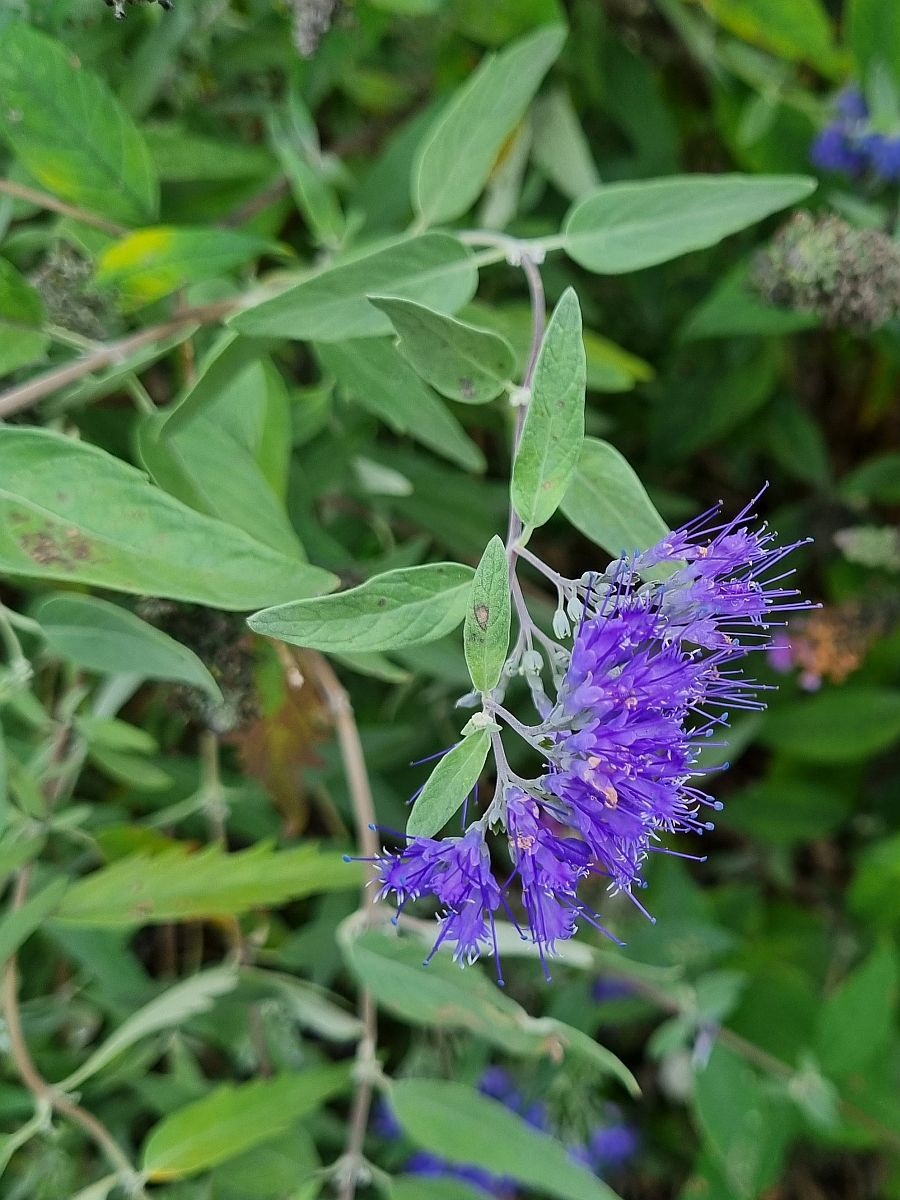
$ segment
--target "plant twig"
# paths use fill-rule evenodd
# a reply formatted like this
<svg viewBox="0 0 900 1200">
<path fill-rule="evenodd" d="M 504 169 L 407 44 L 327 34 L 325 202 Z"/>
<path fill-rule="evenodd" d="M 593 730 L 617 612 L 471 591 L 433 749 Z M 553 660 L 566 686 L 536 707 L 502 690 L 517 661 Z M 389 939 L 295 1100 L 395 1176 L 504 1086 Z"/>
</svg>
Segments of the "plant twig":
<svg viewBox="0 0 900 1200">
<path fill-rule="evenodd" d="M 188 326 L 212 323 L 233 312 L 239 307 L 240 300 L 227 300 L 212 304 L 183 310 L 166 321 L 97 347 L 79 358 L 43 373 L 24 383 L 8 389 L 0 394 L 0 420 L 30 407 L 45 397 L 89 374 L 124 361 L 133 353 L 184 329 Z"/>
<path fill-rule="evenodd" d="M 126 227 L 91 212 L 57 199 L 52 195 L 7 179 L 0 179 L 0 193 L 22 200 L 44 209 L 55 212 L 91 226 L 111 236 L 119 237 L 130 232 Z"/>
<path fill-rule="evenodd" d="M 375 831 L 375 810 L 361 741 L 349 697 L 329 663 L 323 656 L 313 653 L 309 658 L 315 678 L 333 720 L 354 813 L 358 845 L 365 857 L 375 857 L 379 851 Z M 356 1080 L 351 1109 L 347 1141 L 339 1172 L 340 1200 L 353 1200 L 364 1170 L 363 1149 L 373 1095 L 373 1080 L 376 1068 L 377 1028 L 377 1010 L 371 993 L 364 987 L 360 993 L 358 1010 L 362 1026 L 356 1057 Z M 371 917 L 377 902 L 375 891 L 364 885 L 361 896 L 361 913 Z"/>
</svg>

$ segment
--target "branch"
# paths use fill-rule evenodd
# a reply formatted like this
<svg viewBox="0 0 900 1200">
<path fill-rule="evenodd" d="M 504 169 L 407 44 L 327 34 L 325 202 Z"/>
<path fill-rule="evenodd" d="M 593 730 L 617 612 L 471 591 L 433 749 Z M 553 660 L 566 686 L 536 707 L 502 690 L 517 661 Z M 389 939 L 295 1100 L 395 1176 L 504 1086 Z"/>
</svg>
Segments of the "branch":
<svg viewBox="0 0 900 1200">
<path fill-rule="evenodd" d="M 239 300 L 229 300 L 181 311 L 167 321 L 102 345 L 73 361 L 52 369 L 24 383 L 8 389 L 0 394 L 0 419 L 29 408 L 48 395 L 85 376 L 106 367 L 122 363 L 134 352 L 181 331 L 188 326 L 212 323 L 233 312 L 239 307 Z"/>
<path fill-rule="evenodd" d="M 120 237 L 130 232 L 127 228 L 93 213 L 62 201 L 49 194 L 15 182 L 8 179 L 0 179 L 0 193 L 28 202 L 38 207 L 70 217 L 80 222 L 91 226 L 114 237 Z"/>
</svg>

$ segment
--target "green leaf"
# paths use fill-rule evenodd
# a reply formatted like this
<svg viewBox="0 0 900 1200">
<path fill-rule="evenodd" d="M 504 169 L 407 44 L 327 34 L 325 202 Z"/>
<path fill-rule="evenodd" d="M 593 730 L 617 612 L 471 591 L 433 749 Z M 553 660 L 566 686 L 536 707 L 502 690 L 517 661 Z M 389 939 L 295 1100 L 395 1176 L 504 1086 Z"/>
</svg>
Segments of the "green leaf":
<svg viewBox="0 0 900 1200">
<path fill-rule="evenodd" d="M 763 738 L 766 743 L 799 760 L 826 764 L 858 762 L 889 749 L 900 737 L 900 690 L 865 686 L 848 686 L 819 694 L 779 708 L 769 715 Z"/>
<path fill-rule="evenodd" d="M 346 864 L 338 854 L 321 852 L 311 844 L 279 851 L 262 842 L 244 851 L 228 854 L 215 844 L 195 853 L 180 844 L 157 854 L 132 854 L 82 878 L 70 887 L 56 919 L 76 926 L 120 928 L 240 914 L 255 907 L 279 904 L 311 894 L 357 887 L 360 873 Z"/>
<path fill-rule="evenodd" d="M 822 322 L 816 314 L 777 307 L 766 302 L 752 287 L 748 263 L 740 263 L 717 283 L 709 294 L 688 316 L 679 332 L 679 340 L 683 342 L 708 338 L 727 338 L 743 336 L 766 336 L 788 334 L 816 327 Z"/>
<path fill-rule="evenodd" d="M 589 1171 L 574 1162 L 565 1145 L 531 1126 L 499 1102 L 483 1096 L 465 1084 L 443 1080 L 410 1078 L 396 1081 L 391 1088 L 391 1105 L 406 1134 L 419 1146 L 452 1162 L 475 1165 L 561 1200 L 615 1200 L 615 1194 Z"/>
<path fill-rule="evenodd" d="M 721 24 L 739 37 L 770 51 L 788 60 L 809 62 L 821 73 L 833 76 L 842 69 L 843 64 L 834 47 L 831 20 L 821 0 L 702 0 L 703 5 Z"/>
<path fill-rule="evenodd" d="M 465 85 L 456 93 L 426 135 L 413 164 L 411 183 L 412 204 L 425 224 L 447 222 L 467 211 L 482 191 L 506 139 L 516 127 L 565 41 L 566 31 L 562 26 L 548 26 L 510 45 L 497 56 L 487 56 Z"/>
<path fill-rule="evenodd" d="M 229 323 L 240 332 L 255 336 L 272 336 L 323 342 L 384 335 L 392 331 L 389 319 L 368 302 L 368 294 L 383 294 L 413 300 L 445 312 L 454 313 L 472 298 L 477 285 L 477 273 L 471 254 L 457 239 L 445 234 L 427 233 L 420 236 L 402 238 L 383 245 L 358 251 L 355 255 L 326 268 L 284 292 L 234 316 Z"/>
<path fill-rule="evenodd" d="M 94 597 L 75 594 L 56 594 L 42 598 L 32 610 L 32 616 L 40 623 L 47 645 L 60 656 L 91 671 L 113 674 L 132 674 L 148 679 L 186 683 L 204 690 L 218 703 L 223 703 L 221 691 L 205 666 L 193 651 L 120 606 Z"/>
<path fill-rule="evenodd" d="M 865 81 L 869 80 L 871 69 L 880 63 L 887 68 L 895 81 L 900 79 L 900 27 L 896 19 L 896 11 L 891 0 L 849 0 L 845 18 L 848 40 L 856 61 L 855 78 Z"/>
<path fill-rule="evenodd" d="M 562 512 L 579 531 L 613 556 L 649 548 L 666 535 L 668 528 L 654 507 L 636 474 L 621 454 L 607 442 L 586 437 L 575 473 L 561 504 Z"/>
<path fill-rule="evenodd" d="M 460 808 L 475 786 L 484 766 L 490 744 L 490 734 L 485 730 L 478 730 L 465 737 L 443 757 L 434 769 L 414 804 L 407 823 L 407 836 L 433 838 Z"/>
<path fill-rule="evenodd" d="M 189 227 L 157 226 L 139 230 L 112 244 L 100 255 L 96 276 L 98 283 L 117 289 L 126 311 L 149 304 L 189 284 L 226 274 L 234 268 L 265 254 L 279 253 L 279 247 L 268 239 L 235 230 Z"/>
<path fill-rule="evenodd" d="M 501 539 L 496 535 L 487 546 L 476 571 L 465 617 L 464 632 L 465 657 L 474 688 L 482 693 L 489 692 L 498 685 L 508 651 L 511 620 L 509 570 L 506 549 Z"/>
<path fill-rule="evenodd" d="M 352 398 L 399 434 L 407 434 L 442 456 L 471 471 L 484 471 L 485 461 L 480 450 L 467 436 L 458 421 L 399 354 L 388 339 L 367 338 L 347 341 L 339 344 L 317 346 L 317 353 L 323 366 L 347 391 Z"/>
<path fill-rule="evenodd" d="M 72 1091 L 140 1040 L 155 1033 L 179 1026 L 195 1015 L 209 1011 L 218 997 L 234 989 L 238 981 L 237 971 L 229 967 L 220 967 L 200 972 L 174 985 L 126 1019 L 122 1025 L 94 1051 L 82 1065 L 58 1085 L 62 1090 Z"/>
<path fill-rule="evenodd" d="M 464 619 L 473 572 L 468 566 L 447 562 L 394 570 L 374 577 L 357 587 L 332 596 L 294 602 L 266 609 L 251 616 L 247 622 L 255 632 L 284 641 L 333 653 L 352 653 L 389 650 L 435 640 L 454 629 Z"/>
<path fill-rule="evenodd" d="M 568 215 L 564 230 L 564 249 L 579 265 L 601 274 L 620 274 L 665 262 L 690 251 L 714 245 L 723 238 L 807 197 L 817 187 L 814 180 L 801 176 L 745 176 L 736 174 L 712 176 L 697 175 L 606 185 L 574 206 Z"/>
<path fill-rule="evenodd" d="M 442 1179 L 407 1175 L 393 1178 L 391 1182 L 391 1200 L 483 1200 L 484 1193 L 480 1188 L 477 1192 L 458 1180 Z"/>
<path fill-rule="evenodd" d="M 511 498 L 515 509 L 527 530 L 544 524 L 557 509 L 578 463 L 584 439 L 584 415 L 586 368 L 580 309 L 574 290 L 569 288 L 562 296 L 552 316 L 544 336 L 535 368 L 530 401 L 512 471 Z"/>
<path fill-rule="evenodd" d="M 896 950 L 887 942 L 883 942 L 826 1000 L 819 1013 L 816 1041 L 816 1052 L 820 1064 L 829 1075 L 838 1078 L 865 1067 L 879 1051 L 886 1048 L 892 1034 L 898 994 L 898 966 Z"/>
<path fill-rule="evenodd" d="M 42 926 L 47 918 L 57 909 L 69 883 L 67 878 L 55 880 L 25 902 L 21 907 L 7 912 L 0 921 L 0 965 L 4 964 L 34 932 Z"/>
<path fill-rule="evenodd" d="M 38 294 L 6 259 L 0 258 L 0 376 L 6 375 L 43 357 L 49 342 L 49 337 L 43 332 L 44 310 L 42 302 Z"/>
<path fill-rule="evenodd" d="M 900 452 L 889 452 L 867 459 L 841 479 L 838 486 L 841 495 L 851 503 L 874 500 L 884 504 L 900 504 Z"/>
<path fill-rule="evenodd" d="M 493 332 L 471 325 L 410 301 L 372 295 L 368 298 L 373 305 L 387 314 L 399 336 L 399 351 L 420 376 L 444 396 L 462 403 L 485 404 L 502 393 L 515 372 L 516 362 L 512 348 L 506 340 Z"/>
<path fill-rule="evenodd" d="M 83 67 L 69 48 L 17 21 L 5 27 L 0 42 L 0 132 L 33 178 L 50 192 L 91 211 L 127 223 L 142 223 L 154 218 L 158 204 L 158 186 L 151 160 L 139 131 L 104 82 Z"/>
<path fill-rule="evenodd" d="M 555 89 L 534 105 L 532 156 L 537 166 L 565 197 L 577 201 L 599 187 L 601 182 L 591 151 L 588 139 L 583 130 L 566 89 Z"/>
<path fill-rule="evenodd" d="M 876 927 L 889 928 L 900 922 L 900 834 L 887 838 L 868 847 L 861 859 L 849 895 L 851 909 Z"/>
<path fill-rule="evenodd" d="M 714 1048 L 708 1064 L 696 1077 L 694 1099 L 700 1125 L 706 1140 L 729 1184 L 734 1200 L 753 1200 L 779 1177 L 782 1162 L 792 1132 L 787 1105 L 764 1089 L 754 1071 L 733 1052 L 719 1043 Z"/>
<path fill-rule="evenodd" d="M 19 575 L 82 582 L 120 591 L 166 597 L 231 610 L 245 610 L 300 595 L 328 590 L 336 581 L 326 572 L 276 552 L 236 528 L 193 511 L 149 483 L 142 473 L 94 446 L 45 430 L 5 425 L 0 432 L 0 569 Z"/>
<path fill-rule="evenodd" d="M 348 1067 L 324 1067 L 238 1085 L 224 1085 L 213 1090 L 209 1095 L 169 1115 L 153 1129 L 143 1147 L 141 1168 L 152 1182 L 162 1182 L 197 1174 L 282 1134 L 295 1122 L 313 1112 L 329 1099 L 344 1092 L 352 1082 Z"/>
<path fill-rule="evenodd" d="M 491 982 L 477 966 L 462 972 L 449 956 L 437 955 L 424 969 L 422 944 L 373 930 L 350 936 L 351 922 L 345 923 L 338 935 L 348 966 L 388 1012 L 417 1027 L 464 1031 L 512 1055 L 524 1057 L 549 1057 L 558 1063 L 567 1054 L 601 1076 L 613 1076 L 634 1095 L 640 1093 L 633 1075 L 616 1056 L 581 1031 L 553 1018 L 533 1018 L 515 1001 Z"/>
<path fill-rule="evenodd" d="M 290 401 L 280 372 L 262 355 L 268 344 L 228 335 L 215 351 L 198 381 L 176 407 L 144 419 L 138 427 L 138 445 L 142 460 L 157 484 L 191 507 L 243 530 L 255 539 L 290 557 L 303 557 L 302 549 L 284 507 L 290 452 Z"/>
<path fill-rule="evenodd" d="M 292 123 L 289 112 L 284 114 L 270 113 L 268 124 L 269 140 L 287 178 L 296 203 L 316 241 L 325 246 L 334 247 L 339 245 L 346 231 L 346 220 L 336 196 L 325 177 L 320 155 L 314 155 L 311 148 L 305 144 Z"/>
</svg>

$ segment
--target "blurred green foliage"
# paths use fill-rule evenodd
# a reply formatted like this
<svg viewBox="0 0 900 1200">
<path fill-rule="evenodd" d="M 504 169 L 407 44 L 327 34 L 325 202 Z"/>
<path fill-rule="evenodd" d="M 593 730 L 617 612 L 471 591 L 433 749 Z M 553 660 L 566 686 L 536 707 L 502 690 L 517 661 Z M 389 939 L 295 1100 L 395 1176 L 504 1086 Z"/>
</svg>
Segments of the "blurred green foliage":
<svg viewBox="0 0 900 1200">
<path fill-rule="evenodd" d="M 789 206 L 896 241 L 897 184 L 824 173 L 810 196 L 810 148 L 842 84 L 858 81 L 885 135 L 900 136 L 900 32 L 893 0 L 511 0 L 179 0 L 173 9 L 129 3 L 122 21 L 99 0 L 7 0 L 0 15 L 0 560 L 4 665 L 0 683 L 0 872 L 8 896 L 0 928 L 7 1058 L 0 1084 L 0 1193 L 11 1200 L 96 1200 L 128 1192 L 176 1200 L 302 1200 L 347 1191 L 360 988 L 368 988 L 381 1012 L 376 1065 L 363 1038 L 362 1068 L 393 1096 L 404 1134 L 370 1122 L 358 1195 L 472 1200 L 475 1182 L 408 1177 L 409 1156 L 421 1149 L 507 1176 L 516 1197 L 603 1197 L 611 1192 L 566 1152 L 598 1125 L 625 1122 L 640 1146 L 606 1181 L 627 1200 L 723 1200 L 900 1197 L 900 1041 L 897 1024 L 900 871 L 899 326 L 892 299 L 872 330 L 822 321 L 841 308 L 752 283 Z M 455 742 L 462 722 L 454 701 L 470 687 L 459 629 L 472 570 L 505 522 L 512 408 L 497 396 L 529 355 L 527 292 L 503 236 L 547 247 L 542 279 L 552 305 L 574 286 L 584 318 L 588 434 L 559 512 L 536 515 L 535 552 L 572 577 L 722 499 L 735 512 L 769 480 L 761 509 L 785 539 L 815 536 L 797 563 L 801 590 L 824 607 L 792 623 L 792 644 L 760 669 L 773 691 L 768 713 L 738 716 L 714 790 L 727 804 L 702 865 L 657 855 L 649 872 L 653 927 L 621 897 L 595 897 L 625 951 L 586 931 L 543 984 L 536 962 L 510 944 L 503 992 L 487 968 L 420 967 L 432 931 L 361 932 L 355 898 L 363 871 L 341 860 L 355 845 L 342 684 L 352 701 L 380 825 L 399 830 L 428 768 L 406 765 Z M 554 1137 L 472 1090 L 489 1063 L 505 1065 L 528 1100 L 547 1104 Z M 416 340 L 419 328 L 451 347 L 462 337 L 476 383 L 462 389 Z M 291 600 L 293 612 L 253 624 L 333 653 L 332 664 L 248 633 L 242 614 Z M 430 603 L 373 618 L 366 596 L 395 597 L 415 584 Z M 311 632 L 334 602 L 320 594 L 374 579 L 346 598 L 328 644 Z M 458 230 L 489 230 L 495 243 L 471 247 Z M 525 577 L 537 609 L 553 602 Z"/>
</svg>

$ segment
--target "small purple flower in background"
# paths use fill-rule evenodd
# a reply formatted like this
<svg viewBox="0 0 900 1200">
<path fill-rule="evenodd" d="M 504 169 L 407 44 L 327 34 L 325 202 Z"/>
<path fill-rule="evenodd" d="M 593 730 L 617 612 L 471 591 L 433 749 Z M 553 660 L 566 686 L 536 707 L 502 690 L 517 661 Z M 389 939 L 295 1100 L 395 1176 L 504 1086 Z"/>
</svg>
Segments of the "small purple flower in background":
<svg viewBox="0 0 900 1200">
<path fill-rule="evenodd" d="M 865 98 L 858 87 L 851 85 L 838 94 L 833 103 L 834 118 L 822 129 L 813 142 L 810 152 L 811 163 L 822 170 L 858 178 L 867 173 L 874 180 L 884 183 L 900 182 L 900 130 L 889 132 L 873 126 L 870 110 Z"/>
<path fill-rule="evenodd" d="M 502 907 L 519 932 L 536 946 L 548 978 L 546 959 L 586 921 L 607 933 L 578 893 L 590 878 L 606 879 L 610 891 L 623 891 L 649 917 L 633 893 L 644 886 L 643 868 L 651 852 L 675 853 L 659 844 L 663 834 L 700 834 L 713 828 L 705 813 L 722 807 L 699 787 L 701 748 L 726 727 L 731 709 L 764 709 L 759 686 L 743 676 L 743 661 L 751 652 L 772 646 L 771 625 L 782 613 L 810 607 L 783 583 L 792 572 L 780 570 L 781 561 L 802 542 L 780 547 L 766 526 L 752 527 L 752 503 L 730 521 L 721 521 L 717 506 L 643 552 L 616 560 L 605 572 L 573 582 L 549 572 L 570 615 L 579 619 L 570 653 L 554 644 L 557 696 L 538 708 L 539 724 L 526 727 L 493 697 L 484 706 L 489 717 L 503 721 L 545 758 L 545 768 L 538 778 L 524 779 L 511 772 L 496 733 L 497 788 L 487 811 L 460 838 L 410 838 L 405 848 L 377 859 L 382 898 L 392 892 L 400 907 L 425 895 L 437 901 L 439 930 L 434 950 L 447 941 L 461 964 L 473 962 L 486 948 L 497 954 L 496 915 Z M 504 830 L 511 865 L 495 871 L 485 835 L 494 828 Z"/>
</svg>

